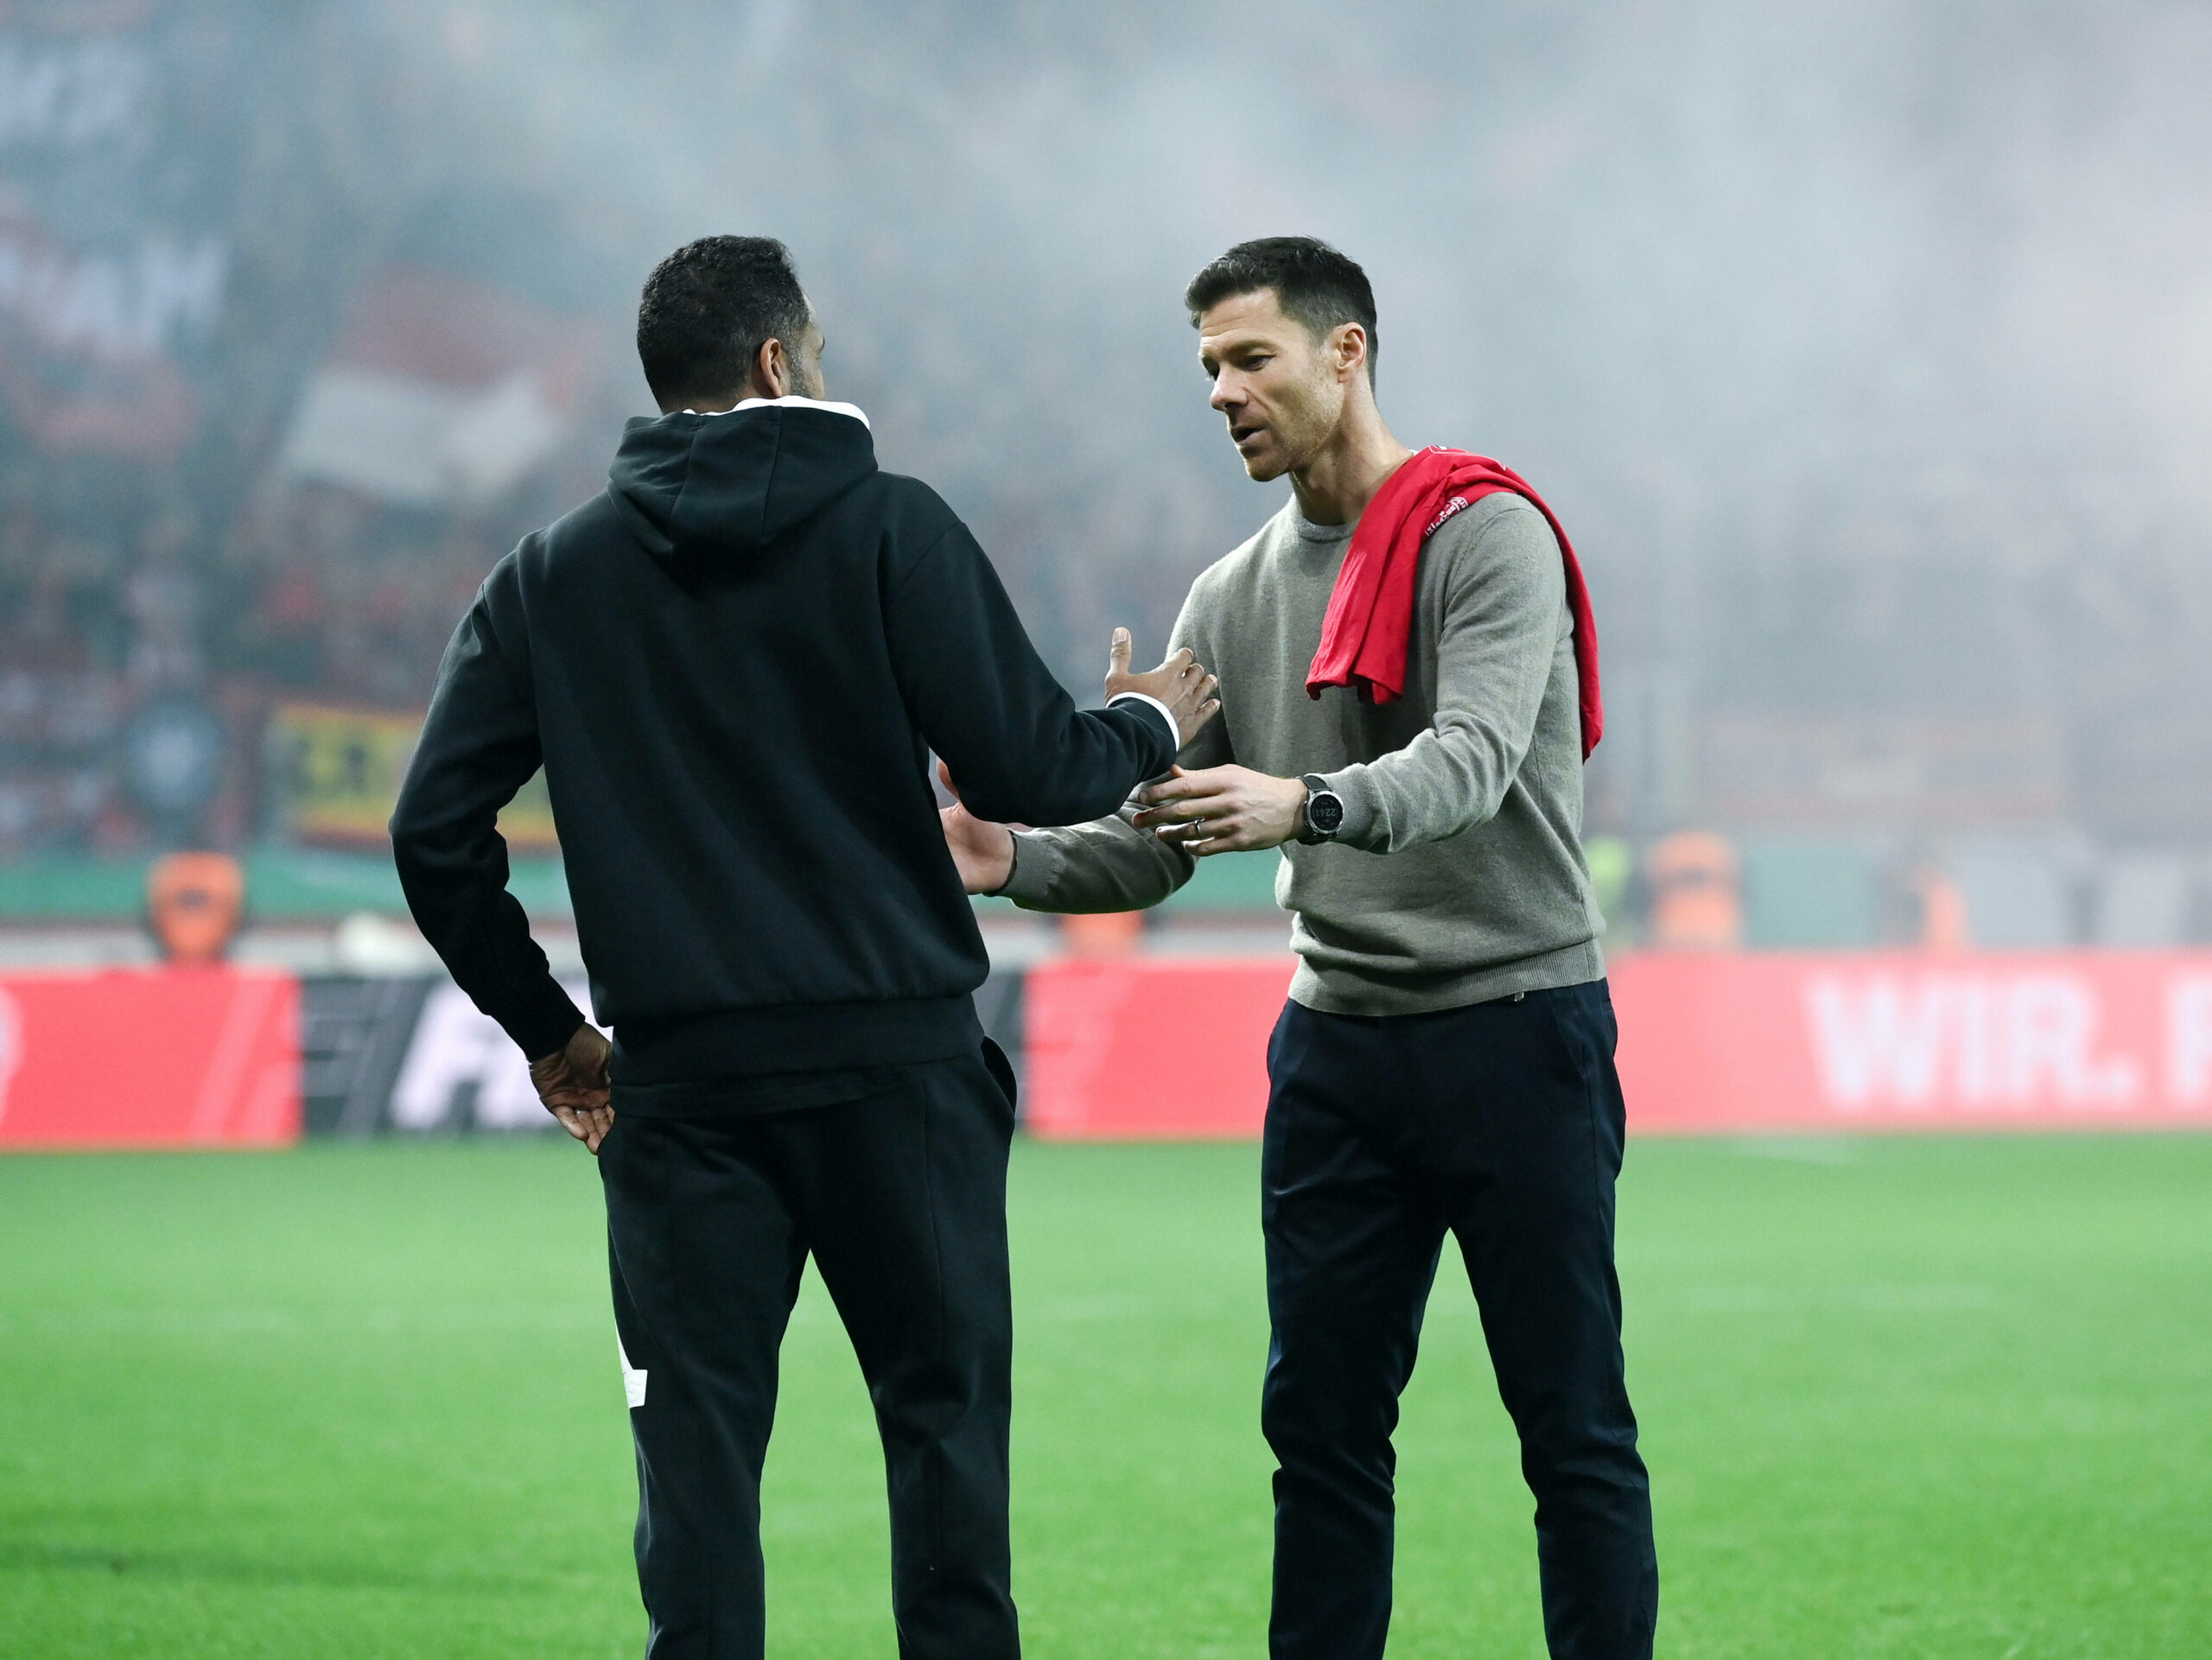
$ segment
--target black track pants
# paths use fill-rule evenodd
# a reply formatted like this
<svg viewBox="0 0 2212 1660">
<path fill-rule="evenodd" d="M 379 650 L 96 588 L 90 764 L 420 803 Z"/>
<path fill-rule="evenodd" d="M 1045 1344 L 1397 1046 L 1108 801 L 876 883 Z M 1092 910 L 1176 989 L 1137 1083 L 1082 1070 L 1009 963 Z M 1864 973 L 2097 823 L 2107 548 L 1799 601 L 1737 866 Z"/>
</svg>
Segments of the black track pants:
<svg viewBox="0 0 2212 1660">
<path fill-rule="evenodd" d="M 635 1549 L 653 1660 L 760 1660 L 765 1638 L 759 1485 L 777 1397 L 779 1348 L 810 1251 L 854 1344 L 875 1409 L 885 1452 L 892 1525 L 893 1609 L 904 1660 L 1014 1660 L 1020 1650 L 1010 1587 L 1007 1524 L 1011 1320 L 1003 1193 L 1014 1111 L 1010 1094 L 978 1055 L 900 1069 L 898 1087 L 837 1104 L 730 1118 L 658 1118 L 621 1114 L 599 1155 L 607 1205 L 616 1322 L 626 1365 L 641 1489 Z"/>
<path fill-rule="evenodd" d="M 1273 1338 L 1263 1394 L 1262 1428 L 1279 1462 L 1271 1652 L 1276 1660 L 1373 1660 L 1382 1654 L 1391 1606 L 1395 1426 L 1445 1234 L 1458 1237 L 1503 1397 L 1520 1434 L 1524 1476 L 1534 1495 L 1545 1629 L 1554 1660 L 1649 1660 L 1658 1593 L 1647 1478 L 1624 1379 L 1620 1301 L 1613 1260 L 1614 1186 L 1622 1155 L 1624 1109 L 1613 1065 L 1615 1025 L 1605 984 L 1600 982 L 1430 1014 L 1356 1018 L 1287 1007 L 1268 1049 L 1272 1086 L 1262 1151 L 1263 1226 Z"/>
</svg>

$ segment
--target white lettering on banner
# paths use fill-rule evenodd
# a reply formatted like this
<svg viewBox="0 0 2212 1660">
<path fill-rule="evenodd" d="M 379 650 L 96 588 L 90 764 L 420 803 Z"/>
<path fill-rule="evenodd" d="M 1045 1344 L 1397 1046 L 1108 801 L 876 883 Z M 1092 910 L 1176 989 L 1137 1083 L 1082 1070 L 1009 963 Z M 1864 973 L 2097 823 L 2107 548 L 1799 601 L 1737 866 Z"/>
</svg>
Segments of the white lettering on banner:
<svg viewBox="0 0 2212 1660">
<path fill-rule="evenodd" d="M 22 1021 L 19 1007 L 4 988 L 0 988 L 0 1121 L 4 1121 L 10 1084 L 22 1057 Z"/>
<path fill-rule="evenodd" d="M 1925 1104 L 1934 1095 L 1942 1044 L 1944 999 L 1941 987 L 1923 981 L 1910 997 L 1892 977 L 1878 979 L 1856 995 L 1837 978 L 1821 976 L 1808 985 L 1806 999 L 1825 1095 L 1838 1103 L 1856 1108 L 1877 1095 L 1889 1096 L 1905 1105 Z"/>
<path fill-rule="evenodd" d="M 2171 1097 L 2182 1103 L 2203 1103 L 2212 1082 L 2212 976 L 2190 975 L 2175 979 L 2168 987 L 2166 1000 L 2166 1084 Z"/>
<path fill-rule="evenodd" d="M 1949 1099 L 1968 1108 L 2124 1108 L 2139 1097 L 2145 1079 L 2134 1057 L 2095 1053 L 2102 1012 L 2094 984 L 2082 976 L 2040 972 L 2018 975 L 1818 974 L 1808 983 L 1804 997 L 1808 1024 L 1823 1093 L 1831 1104 L 1852 1111 L 1879 1104 L 1910 1111 L 1929 1111 Z M 2199 1069 L 2212 1072 L 2212 1006 L 2208 1006 L 2206 1050 Z"/>
<path fill-rule="evenodd" d="M 111 40 L 92 40 L 75 42 L 36 42 L 19 38 L 0 40 L 0 144 L 35 143 L 74 149 L 130 128 L 153 80 L 147 52 L 140 46 Z"/>
<path fill-rule="evenodd" d="M 2009 1047 L 2008 1098 L 2024 1106 L 2046 1088 L 2057 1101 L 2069 1105 L 2106 1106 L 2123 1105 L 2138 1095 L 2143 1080 L 2133 1059 L 2117 1054 L 2097 1060 L 2091 1053 L 2102 1014 L 2094 988 L 2078 976 L 2050 975 L 2022 979 L 2006 989 Z"/>
<path fill-rule="evenodd" d="M 527 1060 L 495 1021 L 482 1014 L 459 987 L 445 982 L 434 988 L 425 1001 L 394 1088 L 389 1110 L 395 1128 L 429 1130 L 449 1123 L 463 1091 L 474 1087 L 473 1122 L 477 1127 L 503 1129 L 550 1127 L 552 1123 L 530 1078 Z M 570 985 L 569 994 L 582 1002 L 586 989 Z"/>
<path fill-rule="evenodd" d="M 72 255 L 16 234 L 0 233 L 0 308 L 16 314 L 52 346 L 83 347 L 120 359 L 156 356 L 179 334 L 211 328 L 219 319 L 228 270 L 228 251 L 219 240 L 204 236 L 188 246 L 162 235 L 146 238 L 133 258 L 108 254 Z"/>
</svg>

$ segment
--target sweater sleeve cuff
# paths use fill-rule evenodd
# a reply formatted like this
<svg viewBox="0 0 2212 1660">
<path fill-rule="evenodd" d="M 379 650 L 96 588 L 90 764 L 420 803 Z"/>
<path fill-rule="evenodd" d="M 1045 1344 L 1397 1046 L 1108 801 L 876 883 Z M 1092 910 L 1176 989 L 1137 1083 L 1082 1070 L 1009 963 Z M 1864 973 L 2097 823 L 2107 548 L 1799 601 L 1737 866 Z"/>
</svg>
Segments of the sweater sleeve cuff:
<svg viewBox="0 0 2212 1660">
<path fill-rule="evenodd" d="M 501 1011 L 500 1024 L 528 1059 L 539 1059 L 563 1047 L 586 1020 L 565 989 L 549 975 L 512 1008 Z"/>
<path fill-rule="evenodd" d="M 1338 843 L 1371 851 L 1387 850 L 1389 836 L 1378 792 L 1368 768 L 1357 764 L 1333 773 L 1320 775 L 1327 787 L 1344 802 L 1344 817 L 1333 841 Z"/>
<path fill-rule="evenodd" d="M 1180 731 L 1172 710 L 1160 700 L 1142 692 L 1128 691 L 1117 694 L 1108 701 L 1108 708 L 1114 708 L 1127 703 L 1133 703 L 1147 707 L 1155 713 L 1165 726 L 1168 739 L 1171 761 L 1181 747 Z"/>
<path fill-rule="evenodd" d="M 1017 832 L 1013 835 L 1014 851 L 1013 866 L 1007 880 L 996 893 L 1026 909 L 1043 909 L 1047 906 L 1052 886 L 1065 862 L 1065 853 L 1048 838 L 1039 835 Z"/>
</svg>

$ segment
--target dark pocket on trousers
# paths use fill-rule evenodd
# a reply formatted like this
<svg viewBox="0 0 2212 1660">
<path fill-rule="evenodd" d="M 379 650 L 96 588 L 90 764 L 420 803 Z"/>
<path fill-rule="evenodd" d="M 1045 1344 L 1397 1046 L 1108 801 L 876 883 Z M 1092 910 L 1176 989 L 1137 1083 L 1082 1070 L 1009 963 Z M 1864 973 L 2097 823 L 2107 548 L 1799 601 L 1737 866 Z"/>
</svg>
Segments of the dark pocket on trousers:
<svg viewBox="0 0 2212 1660">
<path fill-rule="evenodd" d="M 1009 1124 L 1018 1119 L 1018 1085 L 1015 1073 L 1009 1059 L 996 1041 L 987 1036 L 982 1040 L 982 1054 L 985 1068 L 1005 1097 L 1009 1117 Z"/>
</svg>

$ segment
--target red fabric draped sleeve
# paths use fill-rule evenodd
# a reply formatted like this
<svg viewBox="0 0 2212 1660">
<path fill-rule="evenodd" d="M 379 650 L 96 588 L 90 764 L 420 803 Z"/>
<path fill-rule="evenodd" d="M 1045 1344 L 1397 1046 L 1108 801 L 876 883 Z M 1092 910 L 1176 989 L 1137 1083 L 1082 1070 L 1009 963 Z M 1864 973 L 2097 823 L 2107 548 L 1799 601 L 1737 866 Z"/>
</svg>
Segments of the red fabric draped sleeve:
<svg viewBox="0 0 2212 1660">
<path fill-rule="evenodd" d="M 1603 716 L 1594 618 L 1585 578 L 1569 538 L 1547 505 L 1517 474 L 1492 459 L 1436 446 L 1416 453 L 1387 479 L 1360 518 L 1335 584 L 1307 680 L 1308 695 L 1317 699 L 1325 686 L 1352 686 L 1366 702 L 1392 703 L 1404 694 L 1421 550 L 1427 537 L 1455 514 L 1489 494 L 1503 492 L 1521 496 L 1544 515 L 1556 538 L 1562 556 L 1577 672 L 1583 756 L 1586 761 L 1602 735 Z"/>
</svg>

